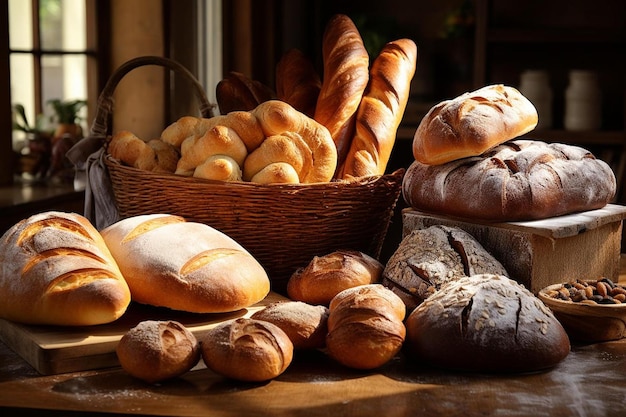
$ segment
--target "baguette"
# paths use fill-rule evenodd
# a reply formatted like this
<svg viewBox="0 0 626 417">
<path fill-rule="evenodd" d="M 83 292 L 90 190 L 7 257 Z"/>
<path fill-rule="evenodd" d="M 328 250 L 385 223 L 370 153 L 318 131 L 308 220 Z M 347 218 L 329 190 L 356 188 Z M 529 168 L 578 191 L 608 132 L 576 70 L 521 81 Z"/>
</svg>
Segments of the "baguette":
<svg viewBox="0 0 626 417">
<path fill-rule="evenodd" d="M 79 214 L 50 211 L 34 215 L 21 221 L 6 231 L 0 240 L 0 295 L 0 318 L 27 324 L 78 326 L 87 326 L 113 322 L 124 314 L 131 300 L 129 288 L 117 264 L 99 233 L 89 221 Z"/>
<path fill-rule="evenodd" d="M 359 106 L 356 118 L 356 131 L 340 174 L 343 179 L 384 174 L 395 142 L 397 129 L 403 117 L 409 96 L 411 81 L 415 73 L 417 62 L 417 47 L 411 39 L 400 39 L 386 44 L 379 55 L 374 61 L 371 68 L 368 86 Z"/>
<path fill-rule="evenodd" d="M 337 167 L 342 166 L 348 152 L 354 132 L 354 118 L 369 78 L 369 57 L 360 34 L 352 20 L 347 15 L 337 14 L 328 23 L 323 36 L 322 52 L 323 58 L 323 78 L 321 90 L 317 101 L 314 118 L 328 129 L 336 147 L 337 153 Z"/>
</svg>

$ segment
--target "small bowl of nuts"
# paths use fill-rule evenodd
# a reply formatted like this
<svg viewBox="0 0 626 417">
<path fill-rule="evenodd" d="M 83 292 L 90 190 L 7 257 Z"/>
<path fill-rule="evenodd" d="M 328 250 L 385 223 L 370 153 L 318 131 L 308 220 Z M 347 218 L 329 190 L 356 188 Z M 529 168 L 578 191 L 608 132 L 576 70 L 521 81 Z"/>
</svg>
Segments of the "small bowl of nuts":
<svg viewBox="0 0 626 417">
<path fill-rule="evenodd" d="M 572 340 L 583 342 L 597 342 L 615 340 L 626 337 L 626 286 L 618 284 L 607 278 L 603 278 L 595 280 L 574 280 L 566 283 L 551 285 L 541 290 L 538 294 L 539 298 L 551 309 Z"/>
</svg>

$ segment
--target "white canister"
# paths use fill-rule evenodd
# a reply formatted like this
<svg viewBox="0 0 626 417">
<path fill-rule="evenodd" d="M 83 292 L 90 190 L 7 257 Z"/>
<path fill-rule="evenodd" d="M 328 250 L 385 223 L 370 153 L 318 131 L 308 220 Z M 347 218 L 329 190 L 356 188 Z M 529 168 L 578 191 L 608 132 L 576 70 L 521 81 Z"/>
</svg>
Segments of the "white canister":
<svg viewBox="0 0 626 417">
<path fill-rule="evenodd" d="M 581 131 L 598 130 L 601 126 L 601 113 L 602 115 L 601 93 L 598 82 L 597 74 L 593 71 L 577 70 L 571 70 L 569 76 L 569 84 L 565 93 L 565 112 L 564 123 L 565 129 L 573 131 Z"/>
<path fill-rule="evenodd" d="M 548 72 L 541 70 L 526 70 L 521 73 L 519 90 L 536 108 L 538 115 L 538 120 L 537 129 L 548 129 L 552 127 L 552 115 L 553 95 L 549 80 Z"/>
</svg>

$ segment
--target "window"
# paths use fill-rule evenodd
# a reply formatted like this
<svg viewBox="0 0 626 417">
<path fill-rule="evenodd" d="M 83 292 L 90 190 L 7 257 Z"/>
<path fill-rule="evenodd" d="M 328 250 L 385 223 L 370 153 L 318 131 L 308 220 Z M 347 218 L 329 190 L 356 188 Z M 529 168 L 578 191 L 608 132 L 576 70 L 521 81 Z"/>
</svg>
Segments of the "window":
<svg viewBox="0 0 626 417">
<path fill-rule="evenodd" d="M 98 90 L 97 69 L 98 53 L 94 28 L 96 23 L 94 16 L 96 0 L 8 0 L 8 17 L 10 89 L 11 106 L 22 105 L 30 128 L 39 127 L 46 130 L 55 129 L 49 122 L 55 111 L 48 101 L 55 99 L 63 101 L 96 99 Z M 12 147 L 14 151 L 21 152 L 26 143 L 26 134 L 19 130 L 13 130 Z M 84 106 L 79 110 L 79 121 L 86 126 L 88 106 Z"/>
</svg>

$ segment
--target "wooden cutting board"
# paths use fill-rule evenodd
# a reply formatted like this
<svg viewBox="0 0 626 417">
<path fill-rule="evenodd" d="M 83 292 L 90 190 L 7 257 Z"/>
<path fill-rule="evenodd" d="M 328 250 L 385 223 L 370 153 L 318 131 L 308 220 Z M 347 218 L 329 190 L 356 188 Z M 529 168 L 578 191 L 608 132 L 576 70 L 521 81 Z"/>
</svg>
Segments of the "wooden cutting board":
<svg viewBox="0 0 626 417">
<path fill-rule="evenodd" d="M 24 325 L 0 319 L 0 339 L 40 373 L 46 375 L 111 367 L 119 365 L 115 351 L 118 342 L 126 332 L 140 322 L 146 320 L 174 320 L 183 324 L 197 337 L 211 328 L 227 320 L 242 317 L 248 317 L 273 302 L 287 299 L 281 295 L 271 292 L 264 300 L 248 308 L 230 313 L 210 314 L 199 314 L 182 312 L 132 303 L 124 315 L 115 322 L 96 326 L 76 327 Z"/>
</svg>

